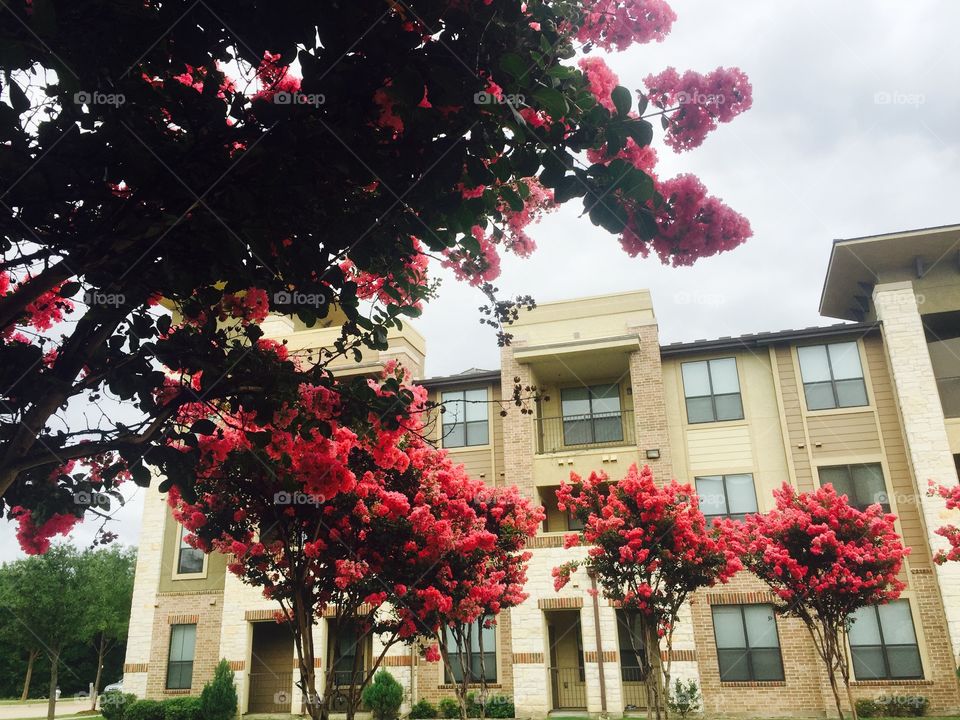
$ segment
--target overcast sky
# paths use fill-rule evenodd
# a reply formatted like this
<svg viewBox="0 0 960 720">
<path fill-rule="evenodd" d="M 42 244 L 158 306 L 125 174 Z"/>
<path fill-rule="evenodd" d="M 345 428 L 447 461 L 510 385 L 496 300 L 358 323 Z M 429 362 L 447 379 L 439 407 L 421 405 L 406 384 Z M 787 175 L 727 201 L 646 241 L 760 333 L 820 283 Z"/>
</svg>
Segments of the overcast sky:
<svg viewBox="0 0 960 720">
<path fill-rule="evenodd" d="M 679 18 L 668 40 L 607 58 L 625 87 L 642 88 L 642 78 L 669 65 L 706 72 L 720 65 L 741 67 L 749 76 L 754 88 L 752 109 L 711 134 L 702 147 L 679 156 L 659 145 L 661 178 L 688 171 L 698 175 L 710 191 L 750 219 L 755 236 L 739 249 L 680 270 L 660 266 L 655 260 L 629 259 L 612 236 L 592 226 L 573 205 L 553 214 L 530 232 L 540 247 L 531 259 L 505 258 L 499 286 L 504 294 L 528 293 L 543 301 L 645 288 L 651 289 L 662 343 L 831 323 L 816 312 L 832 239 L 960 222 L 957 206 L 960 187 L 960 58 L 954 37 L 960 24 L 960 3 L 917 0 L 908 3 L 885 0 L 731 0 L 722 4 L 700 0 L 671 0 Z M 476 290 L 447 279 L 437 299 L 416 324 L 428 342 L 427 374 L 440 376 L 472 367 L 497 368 L 499 355 L 492 330 L 479 325 L 477 310 L 483 299 Z M 143 491 L 136 491 L 112 525 L 124 543 L 136 545 Z M 0 561 L 18 556 L 13 526 L 0 523 Z M 95 527 L 80 526 L 73 536 L 78 545 L 88 543 Z"/>
</svg>

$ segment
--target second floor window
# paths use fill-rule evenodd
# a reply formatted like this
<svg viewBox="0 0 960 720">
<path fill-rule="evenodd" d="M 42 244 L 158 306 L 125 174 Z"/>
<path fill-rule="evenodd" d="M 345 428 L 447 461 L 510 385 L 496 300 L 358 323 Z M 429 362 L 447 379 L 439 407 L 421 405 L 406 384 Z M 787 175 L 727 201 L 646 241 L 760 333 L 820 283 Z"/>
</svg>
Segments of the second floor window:
<svg viewBox="0 0 960 720">
<path fill-rule="evenodd" d="M 623 430 L 619 389 L 617 384 L 561 389 L 561 401 L 563 420 L 563 433 L 564 445 L 575 445 L 614 442 L 623 440 Z"/>
<path fill-rule="evenodd" d="M 189 533 L 182 525 L 179 529 L 179 542 L 177 560 L 177 575 L 199 574 L 203 573 L 204 559 L 204 555 L 203 551 L 192 547 L 186 543 L 185 538 Z"/>
<path fill-rule="evenodd" d="M 866 406 L 868 402 L 858 344 L 854 341 L 799 347 L 798 352 L 807 410 L 813 410 Z"/>
<path fill-rule="evenodd" d="M 487 616 L 463 628 L 464 634 L 462 647 L 458 642 L 451 628 L 446 628 L 446 644 L 452 667 L 445 671 L 445 682 L 462 682 L 465 667 L 468 674 L 468 682 L 480 682 L 481 678 L 488 682 L 497 683 L 496 641 L 496 625 L 490 624 L 493 616 Z"/>
<path fill-rule="evenodd" d="M 832 484 L 837 493 L 846 495 L 850 505 L 862 511 L 872 504 L 880 504 L 885 512 L 890 512 L 889 499 L 881 466 L 878 462 L 869 464 L 858 464 L 824 467 L 819 468 L 820 485 L 824 485 L 828 483 Z"/>
<path fill-rule="evenodd" d="M 784 671 L 773 607 L 765 604 L 743 605 L 713 605 L 712 612 L 721 681 L 784 681 Z"/>
<path fill-rule="evenodd" d="M 854 671 L 857 680 L 890 679 L 923 679 L 923 671 L 909 601 L 898 600 L 884 605 L 861 608 L 851 616 L 852 623 L 848 634 Z"/>
<path fill-rule="evenodd" d="M 192 680 L 196 638 L 196 624 L 178 624 L 171 626 L 166 685 L 166 689 L 190 689 L 192 685 Z"/>
<path fill-rule="evenodd" d="M 444 408 L 442 416 L 443 447 L 449 448 L 489 444 L 488 405 L 487 388 L 482 389 L 464 390 L 443 392 L 441 398 Z"/>
<path fill-rule="evenodd" d="M 732 474 L 699 477 L 695 478 L 696 488 L 700 501 L 700 508 L 708 521 L 718 517 L 726 517 L 743 520 L 747 514 L 758 512 L 754 482 L 752 474 Z"/>
<path fill-rule="evenodd" d="M 744 419 L 736 362 L 735 358 L 722 358 L 713 360 L 683 363 L 681 367 L 688 420 L 690 424 Z"/>
</svg>

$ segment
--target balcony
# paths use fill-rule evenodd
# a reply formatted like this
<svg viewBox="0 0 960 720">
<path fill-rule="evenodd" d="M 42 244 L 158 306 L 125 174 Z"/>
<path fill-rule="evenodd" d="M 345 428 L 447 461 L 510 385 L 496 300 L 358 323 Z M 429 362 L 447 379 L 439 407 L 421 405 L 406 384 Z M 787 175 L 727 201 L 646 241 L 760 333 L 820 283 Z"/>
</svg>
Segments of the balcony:
<svg viewBox="0 0 960 720">
<path fill-rule="evenodd" d="M 558 452 L 567 452 L 611 446 L 628 446 L 636 444 L 633 411 L 621 411 L 541 418 L 536 419 L 537 427 L 537 453 L 542 454 Z"/>
<path fill-rule="evenodd" d="M 937 384 L 945 418 L 960 418 L 960 377 L 937 377 Z"/>
</svg>

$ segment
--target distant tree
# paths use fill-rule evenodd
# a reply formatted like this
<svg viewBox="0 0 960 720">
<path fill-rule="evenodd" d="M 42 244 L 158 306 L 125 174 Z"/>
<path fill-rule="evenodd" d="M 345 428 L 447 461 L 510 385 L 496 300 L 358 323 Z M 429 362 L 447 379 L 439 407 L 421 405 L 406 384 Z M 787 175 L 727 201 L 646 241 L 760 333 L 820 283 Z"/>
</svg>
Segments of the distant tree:
<svg viewBox="0 0 960 720">
<path fill-rule="evenodd" d="M 50 661 L 47 719 L 54 720 L 60 663 L 65 647 L 84 640 L 84 624 L 88 601 L 83 586 L 80 570 L 80 556 L 76 549 L 68 545 L 59 545 L 51 548 L 47 553 L 9 564 L 9 580 L 0 589 L 0 608 L 13 616 L 21 627 L 21 632 L 33 636 L 42 646 Z"/>
<path fill-rule="evenodd" d="M 115 548 L 86 551 L 80 558 L 80 578 L 86 603 L 82 633 L 84 639 L 93 649 L 96 655 L 96 673 L 91 694 L 91 710 L 95 710 L 103 675 L 104 664 L 108 653 L 126 639 L 129 625 L 133 588 L 136 554 L 134 550 Z"/>
<path fill-rule="evenodd" d="M 11 653 L 5 659 L 13 664 L 18 664 L 22 657 L 26 657 L 26 667 L 23 673 L 22 688 L 20 696 L 21 701 L 28 700 L 35 664 L 43 649 L 37 637 L 29 632 L 25 632 L 21 622 L 13 612 L 0 612 L 0 640 L 3 650 L 12 650 L 16 652 L 16 657 Z M 8 592 L 12 592 L 16 576 L 14 565 L 5 564 L 0 567 L 0 606 L 7 607 L 4 601 Z"/>
<path fill-rule="evenodd" d="M 894 527 L 895 516 L 884 512 L 878 503 L 863 511 L 853 508 L 829 483 L 810 493 L 799 493 L 785 482 L 781 489 L 774 492 L 776 507 L 768 513 L 748 515 L 744 527 L 744 564 L 768 585 L 782 603 L 775 610 L 781 614 L 799 618 L 807 628 L 817 651 L 826 668 L 839 716 L 844 717 L 837 676 L 842 678 L 853 719 L 858 717 L 850 686 L 850 660 L 845 635 L 856 610 L 896 599 L 905 586 L 897 577 L 910 548 L 904 547 Z"/>
</svg>

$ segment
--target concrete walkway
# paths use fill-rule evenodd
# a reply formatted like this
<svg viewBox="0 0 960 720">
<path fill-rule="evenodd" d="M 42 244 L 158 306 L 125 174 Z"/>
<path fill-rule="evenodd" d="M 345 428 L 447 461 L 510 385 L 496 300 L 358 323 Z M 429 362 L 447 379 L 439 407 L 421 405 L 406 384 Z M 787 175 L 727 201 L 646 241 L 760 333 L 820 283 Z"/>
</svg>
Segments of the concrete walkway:
<svg viewBox="0 0 960 720">
<path fill-rule="evenodd" d="M 0 705 L 0 720 L 9 720 L 23 718 L 45 718 L 47 714 L 47 702 L 32 702 L 23 704 L 6 704 Z M 63 717 L 77 714 L 89 710 L 90 701 L 86 699 L 77 700 L 73 698 L 61 698 L 56 707 L 56 717 Z"/>
</svg>

